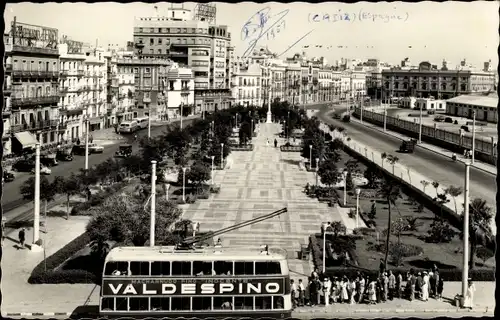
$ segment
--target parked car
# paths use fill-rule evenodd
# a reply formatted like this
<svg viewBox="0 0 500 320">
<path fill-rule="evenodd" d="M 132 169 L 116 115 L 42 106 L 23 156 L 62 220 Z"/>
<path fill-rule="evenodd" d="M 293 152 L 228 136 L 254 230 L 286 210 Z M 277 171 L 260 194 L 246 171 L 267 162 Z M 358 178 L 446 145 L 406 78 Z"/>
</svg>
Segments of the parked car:
<svg viewBox="0 0 500 320">
<path fill-rule="evenodd" d="M 21 159 L 14 163 L 12 167 L 13 169 L 14 170 L 20 172 L 29 172 L 35 167 L 35 163 L 34 159 Z"/>
<path fill-rule="evenodd" d="M 463 130 L 466 132 L 469 132 L 469 127 L 465 125 L 462 125 L 461 128 Z"/>
<path fill-rule="evenodd" d="M 90 143 L 88 147 L 89 151 L 89 154 L 96 153 L 103 153 L 104 149 L 104 147 L 96 144 L 94 143 Z"/>
<path fill-rule="evenodd" d="M 56 154 L 54 153 L 48 153 L 46 154 L 42 154 L 40 157 L 40 163 L 45 166 L 52 167 L 50 166 L 55 166 L 59 163 L 58 162 L 56 158 Z"/>
<path fill-rule="evenodd" d="M 442 122 L 446 119 L 445 118 L 444 116 L 436 116 L 434 119 L 434 121 L 438 122 Z"/>
<path fill-rule="evenodd" d="M 449 123 L 453 123 L 453 119 L 450 117 L 446 117 L 444 120 L 444 122 Z"/>
<path fill-rule="evenodd" d="M 5 170 L 3 173 L 3 181 L 6 182 L 10 182 L 14 180 L 15 178 L 15 176 L 13 172 L 7 171 Z"/>
<path fill-rule="evenodd" d="M 51 169 L 45 166 L 41 166 L 40 170 L 40 174 L 43 175 L 50 175 L 51 173 Z M 35 174 L 35 168 L 33 168 L 31 172 L 33 174 Z"/>
<path fill-rule="evenodd" d="M 56 159 L 57 159 L 61 161 L 72 161 L 73 159 L 72 151 L 71 148 L 68 148 L 64 149 L 59 149 L 56 154 Z"/>
</svg>

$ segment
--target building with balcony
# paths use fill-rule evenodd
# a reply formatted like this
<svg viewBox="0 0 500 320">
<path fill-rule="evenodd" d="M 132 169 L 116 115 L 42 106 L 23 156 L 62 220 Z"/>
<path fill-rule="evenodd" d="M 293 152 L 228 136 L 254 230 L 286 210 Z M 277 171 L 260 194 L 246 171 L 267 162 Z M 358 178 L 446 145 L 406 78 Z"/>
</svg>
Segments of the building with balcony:
<svg viewBox="0 0 500 320">
<path fill-rule="evenodd" d="M 318 96 L 319 100 L 318 102 L 328 102 L 333 101 L 334 97 L 334 89 L 335 81 L 333 72 L 333 68 L 325 66 L 319 70 L 319 92 Z"/>
<path fill-rule="evenodd" d="M 89 131 L 93 131 L 102 129 L 105 127 L 107 114 L 107 107 L 106 103 L 107 99 L 107 68 L 105 55 L 103 50 L 99 48 L 84 48 L 85 54 L 84 68 L 83 76 L 80 83 L 80 88 L 82 96 L 81 104 L 84 110 L 89 123 Z"/>
<path fill-rule="evenodd" d="M 81 137 L 84 132 L 83 123 L 83 115 L 84 111 L 83 100 L 83 92 L 82 87 L 84 75 L 86 55 L 81 51 L 82 43 L 72 42 L 59 44 L 59 66 L 60 70 L 59 89 L 60 96 L 59 99 L 59 110 L 60 132 L 59 130 L 60 140 L 69 141 L 74 141 Z"/>
<path fill-rule="evenodd" d="M 168 70 L 167 73 L 168 86 L 167 91 L 167 107 L 161 110 L 161 114 L 164 118 L 173 119 L 180 117 L 182 108 L 182 114 L 194 114 L 196 110 L 194 104 L 195 100 L 194 89 L 194 77 L 193 72 L 190 68 L 184 67 L 180 67 L 177 63 L 173 63 Z"/>
<path fill-rule="evenodd" d="M 134 25 L 134 51 L 140 57 L 160 58 L 169 59 L 177 63 L 181 66 L 186 65 L 193 70 L 195 83 L 194 87 L 196 112 L 200 112 L 202 109 L 210 111 L 216 108 L 228 108 L 231 103 L 230 79 L 231 53 L 233 49 L 231 45 L 231 35 L 228 31 L 227 26 L 211 24 L 207 21 L 195 20 L 190 10 L 183 8 L 169 8 L 165 17 L 148 17 L 136 18 Z"/>
<path fill-rule="evenodd" d="M 435 68 L 428 62 L 421 62 L 419 67 L 406 70 L 399 68 L 394 68 L 382 71 L 383 91 L 383 98 L 412 96 L 419 97 L 434 97 L 440 99 L 448 99 L 460 95 L 493 91 L 495 87 L 495 76 L 493 72 L 476 71 L 468 69 L 462 69 L 450 70 L 443 67 L 440 69 Z"/>
<path fill-rule="evenodd" d="M 233 63 L 232 78 L 232 91 L 234 102 L 235 104 L 247 107 L 252 106 L 262 106 L 261 91 L 261 84 L 262 70 L 261 65 L 255 62 L 252 62 L 248 59 L 239 59 Z"/>
<path fill-rule="evenodd" d="M 21 153 L 25 148 L 33 147 L 37 140 L 42 144 L 58 142 L 59 123 L 58 119 L 59 85 L 59 66 L 58 33 L 57 29 L 20 23 L 14 18 L 9 32 L 5 38 L 5 66 L 6 70 L 4 86 L 8 89 L 4 98 L 5 110 L 4 120 L 9 119 L 11 137 L 5 136 L 2 140 L 7 152 Z"/>
<path fill-rule="evenodd" d="M 170 60 L 155 58 L 120 58 L 118 57 L 114 59 L 118 69 L 124 72 L 132 71 L 134 76 L 133 89 L 130 82 L 124 79 L 130 79 L 130 74 L 127 78 L 124 74 L 122 82 L 123 88 L 118 90 L 119 97 L 118 101 L 123 98 L 123 102 L 119 102 L 116 114 L 117 120 L 119 122 L 130 118 L 130 113 L 133 118 L 145 116 L 151 114 L 151 119 L 155 120 L 166 117 L 165 111 L 167 104 L 167 82 L 168 84 L 167 74 L 169 67 L 174 63 Z M 134 105 L 130 106 L 130 101 L 134 101 Z"/>
<path fill-rule="evenodd" d="M 108 97 L 108 118 L 111 125 L 119 124 L 123 121 L 131 121 L 134 117 L 133 109 L 135 108 L 135 79 L 134 68 L 128 61 L 132 58 L 133 54 L 127 55 L 117 54 L 111 58 L 110 67 L 111 70 L 108 74 Z"/>
</svg>

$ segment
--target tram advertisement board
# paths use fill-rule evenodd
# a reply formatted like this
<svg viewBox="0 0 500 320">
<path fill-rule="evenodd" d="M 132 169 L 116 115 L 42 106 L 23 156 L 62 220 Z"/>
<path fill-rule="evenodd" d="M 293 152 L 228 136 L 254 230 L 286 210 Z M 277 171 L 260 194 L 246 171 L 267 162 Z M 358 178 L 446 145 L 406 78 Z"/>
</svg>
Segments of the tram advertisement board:
<svg viewBox="0 0 500 320">
<path fill-rule="evenodd" d="M 209 279 L 185 279 L 107 279 L 103 280 L 102 295 L 115 296 L 166 295 L 240 295 L 278 295 L 285 294 L 285 278 L 242 279 L 215 278 Z"/>
</svg>

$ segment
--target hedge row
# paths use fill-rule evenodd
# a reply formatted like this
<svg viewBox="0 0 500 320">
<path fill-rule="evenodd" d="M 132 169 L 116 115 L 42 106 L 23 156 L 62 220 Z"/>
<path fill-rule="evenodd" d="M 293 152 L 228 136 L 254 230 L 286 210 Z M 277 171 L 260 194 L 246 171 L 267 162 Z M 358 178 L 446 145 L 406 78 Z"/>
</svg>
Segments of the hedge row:
<svg viewBox="0 0 500 320">
<path fill-rule="evenodd" d="M 87 232 L 85 232 L 67 244 L 62 248 L 38 264 L 33 270 L 28 280 L 28 283 L 33 284 L 39 284 L 46 283 L 50 284 L 71 283 L 98 283 L 98 278 L 95 274 L 82 270 L 66 270 L 58 269 L 62 264 L 73 256 L 79 251 L 89 244 L 91 240 Z"/>
<path fill-rule="evenodd" d="M 252 151 L 254 149 L 253 144 L 249 144 L 247 145 L 232 145 L 231 147 L 231 151 Z"/>
<path fill-rule="evenodd" d="M 302 147 L 300 146 L 280 146 L 280 151 L 285 152 L 300 152 L 302 149 Z"/>
</svg>

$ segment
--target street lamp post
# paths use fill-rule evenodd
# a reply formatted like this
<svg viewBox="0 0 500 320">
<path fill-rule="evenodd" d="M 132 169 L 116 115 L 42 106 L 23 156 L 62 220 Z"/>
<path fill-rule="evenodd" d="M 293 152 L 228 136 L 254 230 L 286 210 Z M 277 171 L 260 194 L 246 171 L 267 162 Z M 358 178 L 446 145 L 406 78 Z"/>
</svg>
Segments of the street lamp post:
<svg viewBox="0 0 500 320">
<path fill-rule="evenodd" d="M 152 137 L 151 136 L 151 107 L 149 103 L 148 105 L 148 138 Z"/>
<path fill-rule="evenodd" d="M 310 151 L 310 162 L 309 166 L 311 170 L 312 168 L 312 144 L 309 145 Z"/>
<path fill-rule="evenodd" d="M 472 143 L 471 160 L 471 164 L 474 164 L 475 160 L 475 135 L 476 127 L 475 129 L 476 123 L 476 111 L 474 110 L 472 111 L 473 119 L 472 136 Z"/>
<path fill-rule="evenodd" d="M 462 280 L 462 297 L 465 298 L 467 292 L 468 282 L 468 274 L 469 264 L 468 266 L 469 258 L 469 190 L 470 168 L 470 163 L 465 161 L 465 171 L 464 194 L 464 207 L 463 230 L 463 257 Z"/>
<path fill-rule="evenodd" d="M 323 250 L 322 273 L 324 274 L 326 270 L 326 235 L 329 234 L 334 234 L 333 232 L 329 231 L 327 231 L 329 224 L 325 223 L 322 224 L 323 238 Z"/>
<path fill-rule="evenodd" d="M 169 201 L 169 191 L 170 185 L 168 182 L 166 185 L 165 183 L 166 197 L 166 201 Z"/>
<path fill-rule="evenodd" d="M 423 104 L 420 102 L 419 101 L 420 106 L 419 123 L 419 139 L 418 143 L 422 143 L 422 123 L 423 111 L 423 107 L 422 109 Z"/>
<path fill-rule="evenodd" d="M 357 188 L 356 191 L 356 228 L 359 228 L 359 197 L 361 190 L 362 189 Z"/>
<path fill-rule="evenodd" d="M 386 131 L 387 117 L 387 107 L 384 103 L 384 117 L 383 128 L 384 132 Z"/>
<path fill-rule="evenodd" d="M 253 138 L 254 130 L 254 121 L 255 120 L 251 119 L 251 132 Z"/>
<path fill-rule="evenodd" d="M 183 182 L 182 197 L 184 203 L 186 199 L 185 198 L 185 180 L 186 172 L 187 168 L 185 167 L 182 168 L 183 174 Z"/>
<path fill-rule="evenodd" d="M 89 169 L 89 157 L 88 159 L 89 153 L 89 133 L 88 135 L 89 127 L 89 122 L 88 117 L 86 114 L 84 119 L 85 123 L 85 165 L 84 167 L 86 171 Z"/>
<path fill-rule="evenodd" d="M 180 118 L 180 128 L 182 131 L 183 127 L 183 103 L 181 103 L 181 107 Z"/>
<path fill-rule="evenodd" d="M 346 181 L 348 173 L 348 171 L 346 170 L 344 170 L 342 176 L 343 176 L 344 186 L 344 202 L 343 200 L 344 206 L 346 206 L 347 194 L 347 185 Z"/>
<path fill-rule="evenodd" d="M 154 247 L 155 243 L 155 215 L 156 193 L 156 164 L 157 162 L 153 160 L 152 162 L 151 160 L 152 165 L 151 186 L 151 206 L 150 211 L 151 209 L 150 218 L 150 247 Z"/>
<path fill-rule="evenodd" d="M 40 143 L 37 143 L 35 148 L 35 175 L 34 198 L 34 209 L 33 232 L 33 239 L 32 250 L 36 252 L 39 248 L 37 244 L 36 244 L 40 237 L 40 178 Z"/>
<path fill-rule="evenodd" d="M 220 166 L 221 164 L 221 171 L 223 168 L 224 159 L 223 157 L 224 143 L 221 143 L 221 161 Z"/>
<path fill-rule="evenodd" d="M 211 158 L 212 161 L 211 166 L 211 183 L 213 186 L 214 182 L 213 180 L 214 176 L 214 162 L 215 156 L 212 155 Z"/>
<path fill-rule="evenodd" d="M 316 166 L 315 170 L 316 174 L 316 187 L 318 187 L 318 176 L 319 162 L 319 158 L 314 159 L 316 160 Z"/>
<path fill-rule="evenodd" d="M 272 119 L 271 104 L 271 85 L 269 85 L 268 94 L 268 107 L 266 123 L 272 123 Z"/>
</svg>

